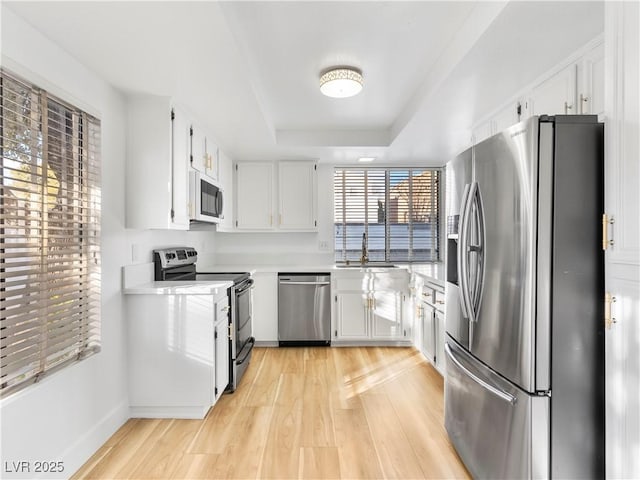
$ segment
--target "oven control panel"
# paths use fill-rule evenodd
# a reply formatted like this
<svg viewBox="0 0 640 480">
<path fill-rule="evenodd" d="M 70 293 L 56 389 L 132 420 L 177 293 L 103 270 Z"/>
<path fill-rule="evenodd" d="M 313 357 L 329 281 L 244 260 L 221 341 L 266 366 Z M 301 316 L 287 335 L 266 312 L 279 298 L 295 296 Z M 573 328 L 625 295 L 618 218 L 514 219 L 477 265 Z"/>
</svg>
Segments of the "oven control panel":
<svg viewBox="0 0 640 480">
<path fill-rule="evenodd" d="M 175 247 L 177 248 L 159 249 L 153 251 L 154 262 L 160 262 L 162 269 L 186 265 L 190 265 L 195 263 L 197 259 L 197 253 L 195 249 L 191 247 Z"/>
</svg>

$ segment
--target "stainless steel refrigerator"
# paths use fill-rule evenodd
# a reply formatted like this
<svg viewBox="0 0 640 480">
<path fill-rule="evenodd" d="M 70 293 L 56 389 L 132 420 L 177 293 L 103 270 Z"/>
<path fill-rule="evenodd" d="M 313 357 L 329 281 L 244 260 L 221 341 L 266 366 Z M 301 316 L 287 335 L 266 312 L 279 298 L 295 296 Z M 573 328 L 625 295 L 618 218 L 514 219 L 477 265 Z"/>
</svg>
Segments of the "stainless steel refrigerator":
<svg viewBox="0 0 640 480">
<path fill-rule="evenodd" d="M 604 478 L 604 328 L 603 324 L 604 258 L 601 246 L 601 217 L 603 213 L 603 124 L 594 116 L 536 116 L 482 142 L 450 161 L 446 168 L 447 237 L 445 425 L 450 438 L 471 474 L 477 478 L 525 479 L 530 478 Z"/>
</svg>

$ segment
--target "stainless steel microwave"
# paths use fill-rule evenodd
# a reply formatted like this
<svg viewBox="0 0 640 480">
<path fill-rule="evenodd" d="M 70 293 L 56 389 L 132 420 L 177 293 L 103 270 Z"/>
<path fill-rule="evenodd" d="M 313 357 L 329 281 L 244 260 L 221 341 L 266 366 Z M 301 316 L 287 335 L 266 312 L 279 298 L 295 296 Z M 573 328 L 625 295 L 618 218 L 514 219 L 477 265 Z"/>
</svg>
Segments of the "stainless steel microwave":
<svg viewBox="0 0 640 480">
<path fill-rule="evenodd" d="M 198 171 L 192 170 L 189 175 L 190 218 L 192 221 L 213 223 L 219 223 L 223 216 L 224 198 L 222 189 L 208 176 Z"/>
</svg>

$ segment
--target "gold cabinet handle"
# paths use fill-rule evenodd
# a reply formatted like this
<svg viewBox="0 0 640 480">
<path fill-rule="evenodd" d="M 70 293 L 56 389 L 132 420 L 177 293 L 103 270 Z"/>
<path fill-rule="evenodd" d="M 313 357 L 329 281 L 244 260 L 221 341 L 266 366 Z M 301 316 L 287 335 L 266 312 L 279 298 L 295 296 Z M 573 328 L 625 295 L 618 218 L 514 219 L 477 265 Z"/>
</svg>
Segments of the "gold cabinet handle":
<svg viewBox="0 0 640 480">
<path fill-rule="evenodd" d="M 602 248 L 605 252 L 609 247 L 614 245 L 614 241 L 609 238 L 608 234 L 609 226 L 614 224 L 614 217 L 608 217 L 605 213 L 602 216 Z"/>
<path fill-rule="evenodd" d="M 616 319 L 612 315 L 612 304 L 616 302 L 616 297 L 612 296 L 609 292 L 605 292 L 605 316 L 604 321 L 606 329 L 611 329 L 613 324 L 617 323 Z"/>
</svg>

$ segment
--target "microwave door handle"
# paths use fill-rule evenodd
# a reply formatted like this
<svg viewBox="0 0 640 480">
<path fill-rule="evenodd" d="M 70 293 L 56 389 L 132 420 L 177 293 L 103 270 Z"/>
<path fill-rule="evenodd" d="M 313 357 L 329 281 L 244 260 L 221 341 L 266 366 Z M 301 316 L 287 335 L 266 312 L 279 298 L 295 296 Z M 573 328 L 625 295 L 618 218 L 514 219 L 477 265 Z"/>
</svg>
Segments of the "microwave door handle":
<svg viewBox="0 0 640 480">
<path fill-rule="evenodd" d="M 224 201 L 223 197 L 223 193 L 222 190 L 218 190 L 217 194 L 216 195 L 216 211 L 217 215 L 221 218 L 223 218 L 222 214 L 223 210 Z"/>
</svg>

